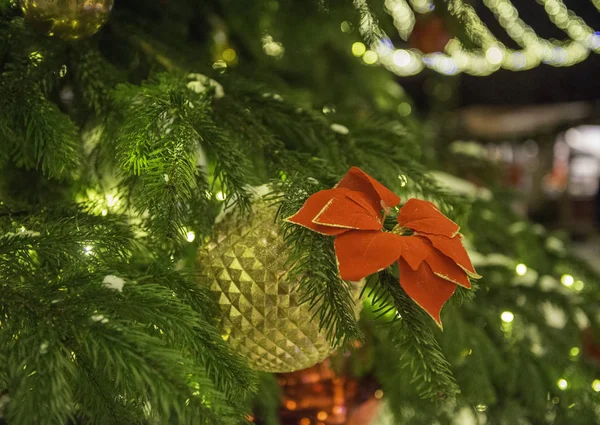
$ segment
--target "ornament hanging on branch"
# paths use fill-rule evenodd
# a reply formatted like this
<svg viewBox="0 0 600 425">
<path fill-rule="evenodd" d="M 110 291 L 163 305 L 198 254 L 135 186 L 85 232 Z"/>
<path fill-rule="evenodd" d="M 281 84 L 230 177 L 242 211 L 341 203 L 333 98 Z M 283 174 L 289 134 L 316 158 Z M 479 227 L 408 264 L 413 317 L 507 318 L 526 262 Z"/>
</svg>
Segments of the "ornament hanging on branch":
<svg viewBox="0 0 600 425">
<path fill-rule="evenodd" d="M 274 219 L 277 207 L 268 205 L 265 201 L 259 201 L 254 204 L 252 216 L 240 219 L 232 214 L 216 225 L 214 237 L 198 253 L 198 264 L 200 271 L 200 284 L 210 288 L 216 298 L 222 314 L 220 323 L 224 336 L 236 351 L 246 358 L 250 367 L 256 370 L 277 373 L 294 371 L 310 367 L 326 359 L 334 350 L 328 342 L 324 333 L 320 331 L 318 319 L 313 319 L 314 312 L 309 309 L 309 304 L 299 302 L 302 296 L 296 281 L 290 281 L 287 276 L 290 267 L 287 263 L 286 248 Z M 353 292 L 357 316 L 362 306 L 358 301 L 361 287 L 356 286 Z"/>
<path fill-rule="evenodd" d="M 445 21 L 441 17 L 434 13 L 429 13 L 425 15 L 419 15 L 408 41 L 410 46 L 419 50 L 424 53 L 428 53 L 443 52 L 446 45 L 453 37 L 448 30 Z"/>
<path fill-rule="evenodd" d="M 25 17 L 25 21 L 32 27 L 45 34 L 66 40 L 78 39 L 92 36 L 107 22 L 115 0 L 20 0 L 20 5 Z"/>
<path fill-rule="evenodd" d="M 480 278 L 473 267 L 463 244 L 458 225 L 443 215 L 433 203 L 416 199 L 409 199 L 400 210 L 397 219 L 397 225 L 389 232 L 383 226 L 385 218 L 400 201 L 399 197 L 357 167 L 353 167 L 342 179 L 334 189 L 320 191 L 310 196 L 298 213 L 286 220 L 322 234 L 335 237 L 334 246 L 341 278 L 350 281 L 357 281 L 382 270 L 397 262 L 400 274 L 400 284 L 408 295 L 442 327 L 440 314 L 443 306 L 455 291 L 457 284 L 466 288 L 472 287 L 469 278 Z"/>
</svg>

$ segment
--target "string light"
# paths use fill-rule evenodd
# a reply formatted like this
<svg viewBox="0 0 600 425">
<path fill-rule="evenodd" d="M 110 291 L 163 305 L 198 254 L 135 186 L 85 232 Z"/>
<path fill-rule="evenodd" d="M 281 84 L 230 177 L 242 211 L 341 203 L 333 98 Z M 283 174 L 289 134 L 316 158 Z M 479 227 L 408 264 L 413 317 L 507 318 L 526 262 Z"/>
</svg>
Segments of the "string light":
<svg viewBox="0 0 600 425">
<path fill-rule="evenodd" d="M 570 287 L 574 284 L 574 280 L 573 276 L 569 275 L 570 274 L 566 274 L 561 277 L 561 282 L 564 286 L 569 287 Z"/>
<path fill-rule="evenodd" d="M 568 382 L 563 378 L 562 378 L 558 380 L 557 383 L 558 388 L 562 390 L 566 390 L 568 387 Z"/>
<path fill-rule="evenodd" d="M 327 419 L 328 415 L 325 411 L 321 411 L 317 413 L 317 418 L 319 421 L 323 421 Z"/>
<path fill-rule="evenodd" d="M 413 30 L 416 20 L 413 11 L 405 0 L 386 0 L 384 4 L 386 12 L 392 16 L 394 25 L 397 30 L 399 35 L 405 40 L 407 40 Z"/>
<path fill-rule="evenodd" d="M 569 352 L 570 356 L 573 357 L 577 357 L 580 353 L 580 349 L 577 347 L 572 347 Z"/>
<path fill-rule="evenodd" d="M 407 50 L 399 49 L 394 52 L 393 57 L 394 64 L 395 64 L 400 67 L 404 67 L 408 65 L 411 60 L 411 56 L 410 54 Z"/>
<path fill-rule="evenodd" d="M 195 240 L 195 232 L 191 231 L 188 231 L 186 234 L 186 240 L 191 243 L 192 242 Z"/>
<path fill-rule="evenodd" d="M 433 2 L 429 0 L 410 0 L 410 2 L 412 6 L 418 13 L 423 14 L 427 13 L 435 9 L 435 6 Z"/>
<path fill-rule="evenodd" d="M 493 46 L 487 49 L 485 54 L 487 61 L 494 65 L 500 64 L 502 62 L 504 54 L 502 50 L 497 46 Z"/>
<path fill-rule="evenodd" d="M 596 379 L 592 382 L 592 389 L 596 392 L 600 392 L 600 380 Z"/>
<path fill-rule="evenodd" d="M 224 201 L 226 198 L 226 194 L 224 192 L 220 191 L 218 192 L 217 192 L 215 196 L 218 201 Z"/>
<path fill-rule="evenodd" d="M 463 0 L 454 0 L 451 12 L 457 14 L 466 24 L 466 36 L 480 49 L 466 49 L 458 39 L 454 38 L 446 46 L 443 52 L 425 54 L 415 49 L 411 50 L 411 60 L 406 64 L 407 57 L 403 53 L 399 55 L 388 40 L 370 47 L 378 53 L 380 63 L 389 70 L 400 76 L 416 75 L 426 67 L 443 74 L 450 75 L 463 72 L 479 76 L 488 75 L 502 68 L 515 71 L 531 69 L 543 63 L 558 67 L 570 66 L 585 60 L 591 52 L 600 53 L 600 36 L 578 16 L 566 7 L 562 0 L 539 0 L 551 21 L 568 35 L 569 39 L 564 41 L 548 40 L 541 37 L 519 17 L 518 11 L 509 0 L 483 0 L 484 4 L 493 14 L 496 19 L 510 37 L 520 46 L 520 50 L 507 49 L 480 19 L 474 8 Z M 416 21 L 415 13 L 427 13 L 435 8 L 432 0 L 387 0 L 384 5 L 386 11 L 392 18 L 399 35 L 406 41 L 412 32 Z M 600 10 L 600 0 L 592 0 L 595 6 Z M 354 56 L 361 56 L 366 50 L 362 52 Z"/>
<path fill-rule="evenodd" d="M 506 323 L 511 323 L 514 319 L 514 315 L 512 312 L 508 311 L 505 311 L 501 313 L 501 320 Z"/>
<path fill-rule="evenodd" d="M 375 64 L 378 60 L 378 55 L 375 51 L 369 50 L 367 50 L 362 57 L 364 63 L 370 65 Z"/>
<path fill-rule="evenodd" d="M 222 56 L 224 60 L 228 62 L 232 62 L 236 60 L 237 55 L 234 49 L 229 48 L 224 51 L 223 50 Z"/>
<path fill-rule="evenodd" d="M 515 271 L 517 275 L 522 276 L 524 276 L 527 272 L 528 269 L 526 265 L 522 263 L 520 263 L 515 267 Z"/>
<path fill-rule="evenodd" d="M 117 204 L 119 200 L 118 196 L 112 194 L 108 194 L 106 195 L 107 205 L 110 209 L 111 208 L 117 205 Z"/>
<path fill-rule="evenodd" d="M 367 50 L 365 45 L 361 42 L 356 42 L 352 44 L 352 54 L 357 57 L 361 57 L 366 51 Z"/>
</svg>

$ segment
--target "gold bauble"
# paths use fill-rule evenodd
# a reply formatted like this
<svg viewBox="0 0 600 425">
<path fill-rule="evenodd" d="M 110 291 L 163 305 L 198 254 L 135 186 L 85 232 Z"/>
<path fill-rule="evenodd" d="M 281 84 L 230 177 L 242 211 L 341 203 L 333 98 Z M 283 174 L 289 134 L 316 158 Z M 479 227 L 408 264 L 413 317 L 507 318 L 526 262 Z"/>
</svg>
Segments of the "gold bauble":
<svg viewBox="0 0 600 425">
<path fill-rule="evenodd" d="M 20 0 L 20 4 L 25 16 L 25 21 L 30 25 L 45 34 L 67 40 L 89 37 L 97 32 L 107 22 L 115 0 Z"/>
<path fill-rule="evenodd" d="M 309 303 L 300 304 L 301 294 L 297 282 L 288 280 L 287 250 L 279 233 L 278 225 L 273 221 L 276 208 L 261 200 L 254 205 L 254 212 L 250 217 L 239 219 L 234 216 L 229 216 L 216 226 L 214 236 L 198 253 L 198 264 L 201 285 L 209 287 L 222 313 L 220 324 L 225 338 L 237 352 L 246 358 L 250 367 L 256 370 L 275 373 L 290 372 L 310 367 L 326 359 L 333 351 L 324 333 L 319 331 L 319 318 L 313 318 L 314 311 L 309 311 Z M 360 287 L 356 285 L 352 288 L 357 317 L 363 304 L 359 302 Z"/>
</svg>

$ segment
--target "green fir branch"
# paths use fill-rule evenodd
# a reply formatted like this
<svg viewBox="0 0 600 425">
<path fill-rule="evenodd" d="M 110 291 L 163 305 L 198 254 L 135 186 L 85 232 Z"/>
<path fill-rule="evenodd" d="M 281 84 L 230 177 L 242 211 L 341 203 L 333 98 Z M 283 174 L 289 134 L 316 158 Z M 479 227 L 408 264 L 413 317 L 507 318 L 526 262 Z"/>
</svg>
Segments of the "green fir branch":
<svg viewBox="0 0 600 425">
<path fill-rule="evenodd" d="M 389 337 L 399 356 L 398 361 L 406 368 L 412 372 L 411 381 L 421 397 L 436 400 L 454 401 L 460 391 L 451 370 L 451 366 L 444 356 L 431 328 L 431 318 L 424 313 L 421 308 L 412 301 L 401 288 L 396 277 L 385 271 L 370 279 L 370 287 L 374 296 L 376 306 L 392 304 L 401 318 L 390 323 Z"/>
<path fill-rule="evenodd" d="M 290 252 L 288 261 L 290 265 L 289 276 L 292 281 L 297 279 L 303 293 L 302 302 L 307 302 L 319 321 L 320 328 L 324 330 L 333 346 L 343 345 L 354 340 L 361 340 L 363 336 L 357 322 L 354 304 L 351 293 L 352 288 L 350 283 L 342 280 L 339 276 L 333 244 L 333 239 L 316 233 L 297 225 L 289 223 L 283 223 L 283 229 L 284 241 Z M 281 202 L 277 215 L 278 220 L 292 216 L 301 208 L 307 196 L 320 187 L 312 183 L 289 179 L 285 185 L 285 195 Z"/>
</svg>

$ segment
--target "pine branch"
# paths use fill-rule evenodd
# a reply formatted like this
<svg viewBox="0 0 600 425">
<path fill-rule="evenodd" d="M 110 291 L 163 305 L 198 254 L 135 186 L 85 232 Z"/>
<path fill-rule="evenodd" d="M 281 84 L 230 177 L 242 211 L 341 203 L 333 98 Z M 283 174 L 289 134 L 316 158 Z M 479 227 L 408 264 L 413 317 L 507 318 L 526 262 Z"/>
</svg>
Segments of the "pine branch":
<svg viewBox="0 0 600 425">
<path fill-rule="evenodd" d="M 380 26 L 377 18 L 370 8 L 366 0 L 353 0 L 354 7 L 360 16 L 358 27 L 359 31 L 368 46 L 373 45 L 380 41 L 388 38 L 384 31 Z"/>
<path fill-rule="evenodd" d="M 10 379 L 8 387 L 10 399 L 6 412 L 6 416 L 10 424 L 21 425 L 34 423 L 42 425 L 52 425 L 64 423 L 72 416 L 72 409 L 73 389 L 71 385 L 75 377 L 75 368 L 67 348 L 58 343 L 50 346 L 49 342 L 39 342 L 39 329 L 31 328 L 22 330 L 19 335 L 19 346 L 17 350 L 14 344 L 9 344 L 8 359 L 8 365 L 19 366 L 8 369 Z"/>
<path fill-rule="evenodd" d="M 208 293 L 197 284 L 195 275 L 171 270 L 169 266 L 157 262 L 150 267 L 147 277 L 142 279 L 155 282 L 174 292 L 193 309 L 182 317 L 186 327 L 193 332 L 191 333 L 185 331 L 173 332 L 171 336 L 172 344 L 180 344 L 193 350 L 192 355 L 199 358 L 216 386 L 231 397 L 232 403 L 242 395 L 256 391 L 256 379 L 243 360 L 233 353 L 210 322 L 218 313 Z M 162 308 L 157 304 L 157 315 Z M 193 321 L 195 316 L 199 316 Z"/>
<path fill-rule="evenodd" d="M 280 425 L 279 417 L 279 410 L 281 403 L 281 388 L 280 388 L 275 375 L 264 373 L 259 373 L 259 383 L 258 392 L 254 398 L 253 403 L 260 418 L 266 425 Z"/>
<path fill-rule="evenodd" d="M 248 209 L 250 202 L 250 196 L 247 191 L 247 185 L 252 182 L 249 164 L 238 147 L 211 120 L 211 93 L 199 94 L 187 88 L 184 81 L 180 78 L 164 74 L 160 74 L 141 88 L 120 85 L 115 93 L 115 100 L 123 114 L 115 148 L 119 157 L 120 167 L 129 178 L 128 182 L 137 211 L 150 211 L 148 230 L 157 238 L 166 238 L 175 243 L 180 242 L 184 223 L 189 222 L 189 206 L 194 204 L 208 210 L 209 204 L 205 191 L 198 190 L 198 182 L 204 182 L 196 165 L 199 147 L 206 149 L 209 158 L 214 159 L 208 179 L 213 191 L 220 190 L 227 194 L 241 209 Z"/>
<path fill-rule="evenodd" d="M 319 321 L 320 326 L 326 333 L 329 340 L 333 346 L 338 346 L 363 337 L 358 325 L 354 309 L 354 303 L 351 293 L 351 284 L 340 279 L 336 263 L 333 245 L 333 239 L 323 236 L 297 225 L 291 224 L 283 224 L 284 242 L 290 251 L 289 262 L 290 266 L 289 277 L 292 281 L 297 279 L 303 293 L 302 302 L 307 302 Z M 291 184 L 291 178 L 286 185 L 285 195 L 278 210 L 277 219 L 288 217 L 296 213 L 301 207 L 307 195 L 319 187 L 299 181 Z"/>
<path fill-rule="evenodd" d="M 439 400 L 453 401 L 460 391 L 451 372 L 450 365 L 445 358 L 439 345 L 431 329 L 430 323 L 431 319 L 407 296 L 398 283 L 397 278 L 385 271 L 379 273 L 378 277 L 371 278 L 369 284 L 373 291 L 376 306 L 381 308 L 387 304 L 391 304 L 401 316 L 401 320 L 396 320 L 390 324 L 389 338 L 398 351 L 403 367 L 412 370 L 412 383 L 416 383 L 416 389 L 421 397 Z"/>
<path fill-rule="evenodd" d="M 43 73 L 35 69 L 37 65 L 25 62 L 18 65 L 10 63 L 5 70 L 0 81 L 0 134 L 7 143 L 5 151 L 20 167 L 41 169 L 50 178 L 66 178 L 71 176 L 79 164 L 79 149 L 78 129 L 68 116 L 62 113 L 56 104 L 48 100 L 45 96 Z"/>
<path fill-rule="evenodd" d="M 87 107 L 96 113 L 99 117 L 104 118 L 108 117 L 109 108 L 111 105 L 111 91 L 120 79 L 120 72 L 107 61 L 103 57 L 91 42 L 83 41 L 75 46 L 71 56 L 71 66 L 74 71 L 76 86 Z"/>
</svg>

